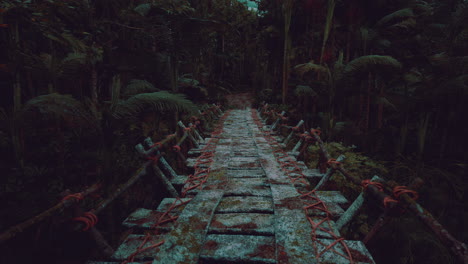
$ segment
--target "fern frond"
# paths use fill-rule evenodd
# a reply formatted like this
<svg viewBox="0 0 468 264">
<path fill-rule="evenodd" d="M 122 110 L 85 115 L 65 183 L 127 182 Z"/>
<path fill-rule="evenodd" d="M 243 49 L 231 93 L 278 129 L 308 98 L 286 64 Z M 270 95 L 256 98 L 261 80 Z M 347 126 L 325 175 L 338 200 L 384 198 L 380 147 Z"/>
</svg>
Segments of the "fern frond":
<svg viewBox="0 0 468 264">
<path fill-rule="evenodd" d="M 75 99 L 70 95 L 63 95 L 55 93 L 39 96 L 31 99 L 25 104 L 18 117 L 20 121 L 26 123 L 34 121 L 39 122 L 48 122 L 65 121 L 70 124 L 89 125 L 93 127 L 98 127 L 97 121 L 91 113 L 86 109 L 82 103 Z"/>
<path fill-rule="evenodd" d="M 185 96 L 181 94 L 173 94 L 166 91 L 161 91 L 159 92 L 138 94 L 128 99 L 117 104 L 112 110 L 112 114 L 116 119 L 134 117 L 145 111 L 164 112 L 188 112 L 190 113 L 196 110 L 195 104 L 191 101 L 185 98 Z"/>
<path fill-rule="evenodd" d="M 323 66 L 310 62 L 308 63 L 301 64 L 294 66 L 293 70 L 301 76 L 301 77 L 306 73 L 310 71 L 323 73 L 327 73 L 327 68 Z"/>
<path fill-rule="evenodd" d="M 362 74 L 370 72 L 393 71 L 399 70 L 403 67 L 400 62 L 394 58 L 390 56 L 372 55 L 368 55 L 366 56 L 362 56 L 355 59 L 348 63 L 345 68 L 343 74 L 343 78 L 346 79 L 354 78 L 358 77 Z"/>
<path fill-rule="evenodd" d="M 318 94 L 309 86 L 301 85 L 297 85 L 294 91 L 295 95 L 299 97 L 304 96 L 315 96 Z"/>
<path fill-rule="evenodd" d="M 151 10 L 152 4 L 148 3 L 143 3 L 145 4 L 141 4 L 134 8 L 134 11 L 138 13 L 143 16 L 146 16 L 149 12 Z"/>
<path fill-rule="evenodd" d="M 139 94 L 144 93 L 150 93 L 159 91 L 154 85 L 147 81 L 146 80 L 132 79 L 129 83 L 125 88 L 123 92 L 124 97 L 128 98 L 129 97 Z"/>
<path fill-rule="evenodd" d="M 378 21 L 376 25 L 379 27 L 399 22 L 409 18 L 414 17 L 413 9 L 409 8 L 404 8 L 406 9 L 401 9 L 383 17 L 383 18 Z"/>
</svg>

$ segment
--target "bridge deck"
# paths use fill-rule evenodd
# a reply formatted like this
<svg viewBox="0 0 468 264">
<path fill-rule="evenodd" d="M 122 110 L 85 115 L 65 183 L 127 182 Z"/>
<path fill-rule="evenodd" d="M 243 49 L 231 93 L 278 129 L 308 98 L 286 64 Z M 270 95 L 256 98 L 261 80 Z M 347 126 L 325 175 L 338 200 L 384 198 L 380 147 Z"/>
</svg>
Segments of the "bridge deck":
<svg viewBox="0 0 468 264">
<path fill-rule="evenodd" d="M 177 220 L 159 225 L 160 235 L 144 235 L 174 202 L 175 198 L 165 198 L 157 209 L 138 209 L 125 220 L 124 225 L 133 228 L 137 234 L 130 235 L 113 256 L 114 262 L 88 262 L 94 264 L 121 263 L 132 255 L 141 246 L 144 239 L 148 239 L 150 244 L 165 240 L 161 246 L 135 254 L 133 263 L 159 263 L 163 264 L 180 263 L 256 263 L 260 264 L 267 263 L 374 263 L 369 253 L 361 241 L 344 241 L 333 223 L 350 203 L 339 192 L 333 191 L 316 192 L 316 196 L 325 203 L 330 213 L 328 215 L 320 209 L 304 210 L 304 206 L 316 202 L 299 197 L 301 192 L 310 186 L 300 182 L 292 183 L 291 178 L 286 174 L 265 135 L 254 121 L 255 113 L 248 108 L 243 110 L 233 110 L 227 114 L 221 134 L 213 136 L 216 146 L 211 164 L 199 164 L 196 156 L 204 153 L 200 150 L 191 150 L 193 158 L 188 160 L 188 166 L 206 167 L 210 169 L 209 175 L 201 190 L 197 189 L 189 191 L 187 196 L 179 203 L 186 202 L 172 211 L 171 216 L 178 216 Z M 318 178 L 322 175 L 316 170 L 307 169 L 300 164 L 308 179 Z M 181 175 L 179 179 L 172 179 L 176 186 L 181 186 L 184 179 Z"/>
</svg>

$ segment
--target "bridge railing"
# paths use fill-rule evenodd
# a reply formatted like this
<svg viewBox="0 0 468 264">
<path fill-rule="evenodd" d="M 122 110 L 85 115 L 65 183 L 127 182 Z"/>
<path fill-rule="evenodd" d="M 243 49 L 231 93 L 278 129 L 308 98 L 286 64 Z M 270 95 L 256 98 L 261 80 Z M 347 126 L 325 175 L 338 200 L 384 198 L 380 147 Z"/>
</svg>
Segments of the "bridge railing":
<svg viewBox="0 0 468 264">
<path fill-rule="evenodd" d="M 126 191 L 144 176 L 148 174 L 148 168 L 151 167 L 170 195 L 174 197 L 179 197 L 179 195 L 171 183 L 165 175 L 178 176 L 165 158 L 165 153 L 160 151 L 175 140 L 180 134 L 179 140 L 171 147 L 178 155 L 181 160 L 185 161 L 185 157 L 181 150 L 181 146 L 189 141 L 190 146 L 198 147 L 200 143 L 204 141 L 200 131 L 206 130 L 201 121 L 209 123 L 216 121 L 223 113 L 220 105 L 213 104 L 197 115 L 190 118 L 191 123 L 186 126 L 180 120 L 178 123 L 178 128 L 175 133 L 168 135 L 162 140 L 153 144 L 151 138 L 147 138 L 143 144 L 139 144 L 135 146 L 138 153 L 147 160 L 127 181 L 117 186 L 110 196 L 100 201 L 96 207 L 86 212 L 79 207 L 76 211 L 81 213 L 72 219 L 76 222 L 72 228 L 76 231 L 90 231 L 91 236 L 104 256 L 111 256 L 114 251 L 96 228 L 95 226 L 98 221 L 97 215 L 122 194 Z M 9 228 L 0 233 L 0 244 L 5 242 L 16 236 L 31 227 L 49 218 L 62 212 L 73 205 L 76 205 L 83 200 L 98 192 L 103 183 L 97 183 L 79 193 L 72 193 L 68 192 L 57 204 L 37 215 L 27 220 Z M 158 167 L 161 166 L 162 170 Z"/>
<path fill-rule="evenodd" d="M 332 158 L 326 148 L 320 136 L 320 129 L 311 129 L 307 132 L 303 126 L 304 123 L 302 119 L 296 126 L 286 125 L 285 111 L 280 112 L 271 109 L 269 105 L 264 103 L 257 110 L 261 115 L 265 123 L 271 123 L 271 126 L 264 128 L 272 133 L 285 129 L 289 134 L 282 142 L 284 148 L 294 137 L 298 139 L 297 143 L 290 153 L 298 159 L 306 155 L 308 146 L 316 143 L 319 147 L 319 161 L 318 166 L 322 173 L 326 172 L 320 181 L 313 190 L 319 190 L 332 177 L 333 173 L 338 172 L 348 180 L 356 185 L 363 187 L 363 191 L 340 218 L 336 223 L 338 230 L 351 221 L 364 202 L 364 192 L 368 193 L 375 200 L 383 206 L 384 210 L 366 237 L 363 242 L 367 243 L 384 224 L 390 213 L 396 211 L 401 211 L 406 208 L 428 226 L 439 239 L 464 263 L 468 263 L 468 249 L 467 245 L 453 237 L 433 216 L 432 214 L 416 202 L 418 195 L 413 189 L 421 185 L 422 180 L 418 179 L 409 186 L 403 186 L 391 181 L 387 182 L 377 176 L 363 181 L 349 173 L 342 163 L 345 157 L 342 155 L 335 159 Z M 282 140 L 278 136 L 277 140 Z"/>
</svg>

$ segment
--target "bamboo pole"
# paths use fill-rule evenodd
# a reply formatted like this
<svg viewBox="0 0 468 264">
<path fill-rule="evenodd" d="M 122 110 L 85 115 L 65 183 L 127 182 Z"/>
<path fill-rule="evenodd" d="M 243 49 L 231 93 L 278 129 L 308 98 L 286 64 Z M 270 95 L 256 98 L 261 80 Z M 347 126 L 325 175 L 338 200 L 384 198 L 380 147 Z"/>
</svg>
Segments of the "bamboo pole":
<svg viewBox="0 0 468 264">
<path fill-rule="evenodd" d="M 18 234 L 22 232 L 33 225 L 42 221 L 46 218 L 52 216 L 52 215 L 63 211 L 63 209 L 67 208 L 76 203 L 78 199 L 66 199 L 68 200 L 63 200 L 59 202 L 59 203 L 43 212 L 38 215 L 8 229 L 0 234 L 0 243 L 4 242 L 14 237 Z M 90 187 L 81 193 L 82 197 L 84 198 L 91 194 L 95 192 L 100 188 L 100 184 L 95 184 Z"/>
</svg>

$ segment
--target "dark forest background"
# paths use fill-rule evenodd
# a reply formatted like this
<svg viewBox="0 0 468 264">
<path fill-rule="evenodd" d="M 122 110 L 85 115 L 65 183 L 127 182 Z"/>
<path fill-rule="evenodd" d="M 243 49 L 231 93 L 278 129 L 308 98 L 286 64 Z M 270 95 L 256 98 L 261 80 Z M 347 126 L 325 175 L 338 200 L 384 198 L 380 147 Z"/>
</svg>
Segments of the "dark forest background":
<svg viewBox="0 0 468 264">
<path fill-rule="evenodd" d="M 177 119 L 188 121 L 192 115 L 216 102 L 223 103 L 225 94 L 249 91 L 256 95 L 257 104 L 264 101 L 279 110 L 287 110 L 291 122 L 303 119 L 307 128 L 321 127 L 324 140 L 336 143 L 336 147 L 367 157 L 347 163 L 365 178 L 370 178 L 376 170 L 364 168 L 379 167 L 379 175 L 406 185 L 418 177 L 424 180 L 419 202 L 426 208 L 460 241 L 468 241 L 467 181 L 468 113 L 468 2 L 460 0 L 269 0 L 257 1 L 258 11 L 234 0 L 177 0 L 143 1 L 113 0 L 21 1 L 5 0 L 0 5 L 0 231 L 27 219 L 58 202 L 66 189 L 76 192 L 98 181 L 105 182 L 103 197 L 128 178 L 143 163 L 135 154 L 134 146 L 150 135 L 156 141 L 175 131 Z M 65 216 L 56 216 L 2 245 L 1 263 L 30 263 L 31 259 L 49 259 L 49 263 L 80 263 L 99 254 L 87 243 L 84 235 L 64 231 Z M 377 263 L 457 263 L 451 252 L 415 217 L 404 215 L 392 219 L 368 245 Z M 135 186 L 102 214 L 99 227 L 113 245 L 117 245 L 125 235 L 119 224 L 136 207 L 157 205 L 167 194 L 150 178 Z M 377 216 L 364 210 L 344 233 L 349 237 L 362 240 Z M 183 173 L 183 166 L 173 163 L 178 171 Z"/>
</svg>

